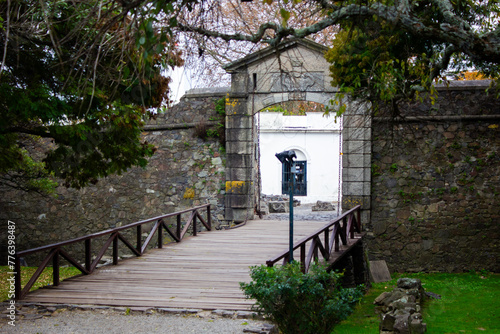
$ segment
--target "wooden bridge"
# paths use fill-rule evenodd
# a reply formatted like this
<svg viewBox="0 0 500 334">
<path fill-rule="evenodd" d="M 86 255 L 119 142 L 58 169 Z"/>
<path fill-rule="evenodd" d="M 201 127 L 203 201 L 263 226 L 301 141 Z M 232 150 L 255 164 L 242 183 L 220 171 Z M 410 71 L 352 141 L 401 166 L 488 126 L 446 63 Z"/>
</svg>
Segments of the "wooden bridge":
<svg viewBox="0 0 500 334">
<path fill-rule="evenodd" d="M 16 256 L 16 272 L 21 273 L 20 257 L 37 252 L 48 252 L 47 256 L 24 289 L 17 274 L 16 289 L 17 299 L 39 303 L 84 304 L 134 307 L 243 310 L 249 310 L 254 301 L 246 299 L 239 287 L 239 282 L 249 282 L 249 266 L 265 264 L 271 266 L 280 261 L 286 262 L 288 258 L 288 221 L 253 220 L 238 228 L 226 230 L 198 232 L 197 219 L 209 230 L 211 229 L 209 205 L 159 217 L 65 242 L 20 252 Z M 302 262 L 304 272 L 308 269 L 310 262 L 318 258 L 334 263 L 361 240 L 359 206 L 327 223 L 314 221 L 296 221 L 294 225 L 294 258 Z M 54 270 L 54 285 L 31 292 L 27 292 L 41 272 L 52 260 Z M 84 274 L 59 282 L 59 257 L 64 258 Z M 141 226 L 154 223 L 145 241 L 138 237 L 136 247 L 132 246 L 122 234 L 125 229 L 137 229 L 137 236 L 142 236 Z M 76 243 L 85 243 L 85 265 L 80 264 L 62 248 Z M 119 240 L 138 257 L 118 262 Z M 108 248 L 112 248 L 113 264 L 96 269 L 97 264 Z M 109 235 L 93 260 L 90 240 Z M 163 246 L 162 229 L 168 232 L 176 242 Z M 156 233 L 161 249 L 145 250 Z M 176 218 L 178 223 L 174 232 L 166 222 L 167 218 Z M 182 230 L 181 214 L 191 214 Z M 194 236 L 185 236 L 189 227 L 193 227 Z M 200 212 L 204 209 L 208 210 L 205 215 Z"/>
</svg>

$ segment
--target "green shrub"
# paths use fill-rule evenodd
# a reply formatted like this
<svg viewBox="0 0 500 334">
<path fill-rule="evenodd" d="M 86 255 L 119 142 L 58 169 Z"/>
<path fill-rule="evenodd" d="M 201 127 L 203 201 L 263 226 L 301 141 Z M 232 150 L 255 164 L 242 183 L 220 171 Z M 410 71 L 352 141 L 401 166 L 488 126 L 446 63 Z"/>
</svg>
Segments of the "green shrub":
<svg viewBox="0 0 500 334">
<path fill-rule="evenodd" d="M 338 322 L 344 319 L 351 313 L 356 302 L 361 298 L 363 287 L 353 288 L 342 288 L 340 285 L 342 274 L 326 271 L 326 267 L 321 265 L 312 265 L 308 274 L 303 274 L 300 270 L 300 265 L 297 261 L 289 265 L 273 267 L 259 266 L 251 267 L 251 273 L 252 283 L 239 283 L 247 298 L 256 299 L 255 309 L 276 323 L 280 331 L 285 334 L 305 334 L 309 333 L 320 334 L 328 334 Z"/>
</svg>

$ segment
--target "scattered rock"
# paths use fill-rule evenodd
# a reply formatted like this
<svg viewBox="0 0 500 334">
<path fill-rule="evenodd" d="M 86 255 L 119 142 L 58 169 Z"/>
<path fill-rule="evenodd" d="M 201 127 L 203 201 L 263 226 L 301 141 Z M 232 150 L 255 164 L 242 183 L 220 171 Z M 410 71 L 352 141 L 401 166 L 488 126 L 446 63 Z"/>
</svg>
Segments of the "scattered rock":
<svg viewBox="0 0 500 334">
<path fill-rule="evenodd" d="M 260 206 L 260 214 L 263 215 L 268 215 L 269 213 L 269 206 L 265 203 L 261 203 Z"/>
<path fill-rule="evenodd" d="M 253 312 L 245 311 L 237 311 L 236 314 L 236 318 L 243 319 L 249 319 L 256 318 L 257 316 L 257 314 Z"/>
<path fill-rule="evenodd" d="M 40 314 L 25 314 L 22 319 L 25 320 L 33 320 L 40 319 L 44 317 L 44 315 Z"/>
<path fill-rule="evenodd" d="M 422 316 L 420 312 L 421 308 L 420 304 L 426 294 L 419 279 L 402 278 L 398 280 L 397 287 L 390 292 L 384 292 L 375 299 L 374 303 L 376 306 L 376 312 L 380 314 L 380 319 L 379 332 L 382 333 L 421 334 L 426 332 L 426 324 L 422 322 Z"/>
<path fill-rule="evenodd" d="M 317 201 L 316 205 L 312 206 L 312 211 L 335 211 L 335 209 L 333 203 L 329 202 L 327 202 Z"/>
<path fill-rule="evenodd" d="M 237 312 L 225 310 L 215 310 L 211 312 L 214 313 L 212 314 L 222 317 L 232 318 L 235 317 L 236 313 Z"/>
<path fill-rule="evenodd" d="M 436 294 L 432 292 L 426 292 L 426 296 L 439 300 L 441 299 L 441 295 Z"/>
<path fill-rule="evenodd" d="M 289 212 L 289 207 L 287 202 L 277 201 L 271 201 L 273 202 L 269 202 L 269 213 L 285 213 Z"/>
<path fill-rule="evenodd" d="M 420 279 L 408 278 L 399 278 L 397 282 L 397 286 L 398 288 L 407 289 L 413 289 L 421 287 L 421 283 Z"/>
<path fill-rule="evenodd" d="M 273 325 L 267 324 L 262 324 L 258 326 L 254 326 L 247 328 L 243 329 L 243 332 L 246 333 L 267 334 L 277 334 L 279 333 L 277 327 Z"/>
</svg>

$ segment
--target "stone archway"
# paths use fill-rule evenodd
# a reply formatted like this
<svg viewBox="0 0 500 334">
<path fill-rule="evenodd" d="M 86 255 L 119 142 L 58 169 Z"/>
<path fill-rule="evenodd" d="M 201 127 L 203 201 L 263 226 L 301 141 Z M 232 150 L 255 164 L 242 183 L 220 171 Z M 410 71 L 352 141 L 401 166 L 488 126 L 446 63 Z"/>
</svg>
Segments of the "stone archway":
<svg viewBox="0 0 500 334">
<path fill-rule="evenodd" d="M 225 214 L 227 220 L 242 222 L 253 218 L 259 193 L 258 158 L 258 146 L 256 126 L 253 115 L 258 111 L 276 103 L 298 100 L 314 102 L 329 105 L 337 90 L 330 85 L 328 73 L 329 65 L 323 57 L 326 47 L 306 39 L 294 39 L 286 42 L 275 48 L 270 47 L 256 52 L 225 66 L 225 70 L 231 74 L 231 88 L 226 100 L 226 181 Z M 370 198 L 371 120 L 365 117 L 365 106 L 351 104 L 343 117 L 342 151 L 344 155 L 342 173 L 342 209 L 348 209 L 361 203 L 365 209 L 369 209 Z M 369 211 L 364 210 L 364 222 L 369 216 Z"/>
</svg>

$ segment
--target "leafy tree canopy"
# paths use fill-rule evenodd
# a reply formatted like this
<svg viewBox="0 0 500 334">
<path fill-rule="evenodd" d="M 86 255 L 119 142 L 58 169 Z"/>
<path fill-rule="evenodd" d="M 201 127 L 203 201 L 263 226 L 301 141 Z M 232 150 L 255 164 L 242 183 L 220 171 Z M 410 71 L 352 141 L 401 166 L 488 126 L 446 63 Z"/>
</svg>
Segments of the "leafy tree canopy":
<svg viewBox="0 0 500 334">
<path fill-rule="evenodd" d="M 418 96 L 419 92 L 433 90 L 432 85 L 438 78 L 448 78 L 465 71 L 477 71 L 485 77 L 498 80 L 500 69 L 500 6 L 498 1 L 484 0 L 345 0 L 341 1 L 323 0 L 263 0 L 239 4 L 239 12 L 247 11 L 258 13 L 269 11 L 274 13 L 274 19 L 248 25 L 237 31 L 230 26 L 225 29 L 220 28 L 218 17 L 205 13 L 204 24 L 199 24 L 199 20 L 183 20 L 179 28 L 183 31 L 197 33 L 206 38 L 210 37 L 227 42 L 234 41 L 265 44 L 276 46 L 284 39 L 292 37 L 322 39 L 317 35 L 333 27 L 338 29 L 338 33 L 330 30 L 328 46 L 332 47 L 325 57 L 331 62 L 332 84 L 339 87 L 341 92 L 376 103 L 381 102 L 397 107 L 397 101 Z M 294 19 L 298 17 L 308 17 L 307 21 Z"/>
<path fill-rule="evenodd" d="M 9 0 L 0 2 L 0 178 L 2 183 L 23 189 L 48 190 L 54 189 L 53 175 L 61 178 L 67 186 L 80 187 L 112 173 L 121 173 L 131 166 L 144 166 L 154 147 L 140 140 L 140 128 L 149 115 L 148 108 L 160 106 L 167 96 L 169 79 L 162 76 L 162 69 L 182 64 L 175 37 L 182 33 L 192 37 L 191 51 L 202 57 L 207 54 L 221 62 L 233 50 L 233 56 L 245 45 L 268 45 L 275 46 L 288 37 L 313 38 L 332 47 L 325 57 L 331 62 L 332 83 L 345 93 L 374 102 L 381 101 L 395 106 L 402 99 L 415 97 L 421 91 L 432 90 L 432 83 L 438 78 L 448 77 L 452 72 L 475 71 L 479 74 L 498 81 L 500 61 L 500 13 L 498 0 L 344 0 L 255 0 L 250 3 L 237 0 L 113 0 L 109 1 L 97 0 Z"/>
<path fill-rule="evenodd" d="M 63 180 L 66 186 L 79 188 L 113 173 L 120 173 L 132 166 L 145 166 L 147 157 L 153 155 L 154 147 L 141 139 L 141 127 L 149 115 L 148 108 L 159 107 L 167 97 L 169 79 L 161 75 L 162 68 L 183 64 L 179 54 L 176 50 L 171 28 L 175 23 L 175 16 L 188 1 L 137 1 L 133 2 L 92 0 L 88 1 L 67 1 L 61 0 L 43 1 L 33 0 L 17 1 L 11 0 L 0 3 L 0 182 L 15 188 L 53 193 L 56 185 L 53 176 Z M 170 21 L 171 25 L 158 26 L 158 16 Z M 150 7 L 153 2 L 157 8 Z"/>
</svg>

